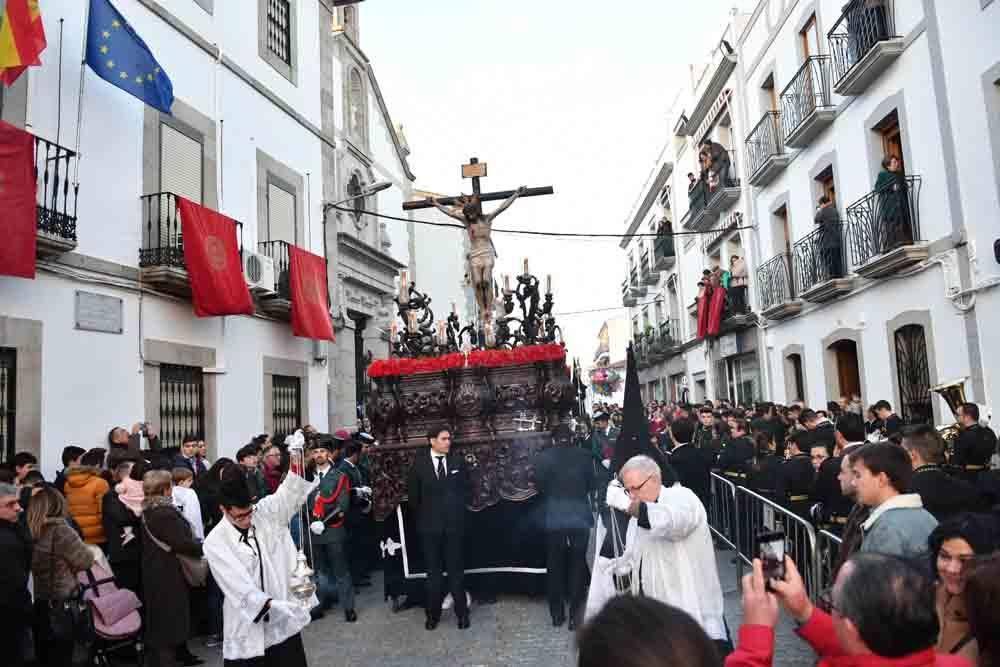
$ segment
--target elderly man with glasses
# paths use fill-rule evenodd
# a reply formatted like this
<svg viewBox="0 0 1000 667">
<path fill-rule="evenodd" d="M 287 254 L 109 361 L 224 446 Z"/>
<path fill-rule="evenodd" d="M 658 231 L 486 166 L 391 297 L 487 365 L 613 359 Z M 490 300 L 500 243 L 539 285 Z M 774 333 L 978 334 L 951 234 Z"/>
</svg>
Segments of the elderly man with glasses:
<svg viewBox="0 0 1000 667">
<path fill-rule="evenodd" d="M 611 527 L 619 529 L 619 538 L 605 539 L 607 532 L 603 524 L 599 527 L 593 577 L 587 604 L 587 619 L 595 615 L 616 592 L 614 575 L 618 575 L 619 589 L 623 580 L 627 580 L 631 593 L 644 595 L 681 609 L 691 615 L 721 648 L 728 646 L 728 636 L 723 615 L 723 597 L 705 508 L 695 493 L 681 485 L 669 465 L 661 465 L 643 454 L 627 460 L 615 481 L 608 486 L 606 499 L 616 518 Z M 624 549 L 606 548 L 624 537 Z"/>
</svg>

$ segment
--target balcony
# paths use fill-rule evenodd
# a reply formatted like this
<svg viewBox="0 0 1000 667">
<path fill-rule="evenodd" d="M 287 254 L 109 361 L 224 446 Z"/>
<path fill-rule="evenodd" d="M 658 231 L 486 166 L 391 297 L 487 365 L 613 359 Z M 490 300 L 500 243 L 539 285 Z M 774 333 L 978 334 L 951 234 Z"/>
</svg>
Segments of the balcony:
<svg viewBox="0 0 1000 667">
<path fill-rule="evenodd" d="M 727 219 L 726 223 L 701 235 L 702 241 L 702 250 L 703 254 L 707 255 L 711 253 L 727 233 L 741 226 L 743 222 L 743 215 L 741 211 L 734 211 Z"/>
<path fill-rule="evenodd" d="M 77 246 L 77 202 L 79 183 L 70 183 L 70 174 L 77 158 L 76 153 L 55 143 L 35 136 L 34 147 L 34 170 L 36 186 L 36 253 L 38 257 L 52 257 L 74 250 Z"/>
<path fill-rule="evenodd" d="M 847 207 L 846 211 L 849 224 L 852 260 L 856 273 L 866 278 L 880 278 L 894 273 L 906 267 L 925 260 L 929 254 L 928 244 L 921 239 L 919 212 L 919 203 L 922 181 L 921 176 L 900 176 L 894 181 L 874 191 Z"/>
<path fill-rule="evenodd" d="M 751 186 L 762 187 L 770 183 L 789 163 L 792 157 L 785 152 L 780 111 L 767 111 L 762 118 L 746 138 L 746 146 L 748 162 L 747 166 L 748 180 Z"/>
<path fill-rule="evenodd" d="M 792 271 L 792 257 L 787 253 L 782 253 L 772 258 L 760 266 L 757 271 L 757 289 L 759 297 L 761 314 L 767 319 L 778 320 L 786 318 L 796 314 L 802 310 L 802 300 L 796 299 Z"/>
<path fill-rule="evenodd" d="M 871 83 L 897 59 L 904 49 L 904 39 L 896 34 L 893 0 L 884 0 L 878 3 L 872 3 L 865 0 L 853 0 L 846 5 L 843 13 L 827 36 L 833 61 L 834 92 L 841 95 L 858 95 L 864 92 Z"/>
<path fill-rule="evenodd" d="M 643 284 L 647 286 L 655 286 L 659 281 L 659 271 L 655 270 L 652 266 L 649 250 L 648 249 L 644 249 L 641 256 L 641 260 L 640 264 L 641 268 L 641 275 Z"/>
<path fill-rule="evenodd" d="M 622 302 L 624 307 L 632 307 L 636 305 L 637 301 L 637 297 L 633 292 L 629 280 L 627 279 L 623 281 L 622 288 Z"/>
<path fill-rule="evenodd" d="M 847 275 L 846 234 L 846 224 L 827 222 L 794 244 L 793 250 L 796 285 L 796 293 L 804 300 L 816 303 L 828 301 L 850 292 L 853 287 L 853 279 Z"/>
<path fill-rule="evenodd" d="M 654 243 L 654 252 L 653 256 L 654 262 L 653 268 L 657 271 L 665 271 L 670 269 L 676 264 L 676 255 L 673 236 L 668 224 L 665 228 L 661 227 L 659 234 Z"/>
<path fill-rule="evenodd" d="M 258 242 L 258 252 L 272 259 L 274 265 L 275 291 L 269 294 L 262 295 L 259 300 L 259 309 L 272 316 L 284 319 L 289 319 L 291 314 L 291 297 L 289 279 L 290 253 L 290 245 L 287 241 L 275 240 L 275 241 Z"/>
<path fill-rule="evenodd" d="M 830 56 L 809 56 L 781 94 L 781 111 L 782 129 L 787 147 L 800 148 L 806 147 L 820 132 L 833 122 L 837 112 L 831 101 L 831 75 Z"/>
<path fill-rule="evenodd" d="M 169 191 L 140 196 L 143 240 L 139 253 L 140 276 L 143 283 L 168 293 L 185 296 L 190 294 L 189 278 L 185 263 L 180 213 L 178 207 L 177 195 Z M 236 221 L 241 256 L 243 249 L 242 232 L 243 224 Z"/>
<path fill-rule="evenodd" d="M 635 335 L 636 345 L 636 360 L 638 368 L 646 368 L 659 363 L 673 356 L 682 344 L 679 335 L 679 322 L 675 319 L 671 319 L 661 324 L 658 328 L 649 327 L 645 333 Z"/>
<path fill-rule="evenodd" d="M 730 176 L 720 183 L 712 190 L 704 180 L 697 180 L 695 185 L 688 194 L 689 200 L 689 210 L 682 220 L 682 225 L 687 229 L 693 231 L 703 231 L 711 227 L 718 219 L 721 213 L 733 205 L 740 197 L 740 179 Z M 735 165 L 731 162 L 729 173 L 733 174 Z"/>
</svg>

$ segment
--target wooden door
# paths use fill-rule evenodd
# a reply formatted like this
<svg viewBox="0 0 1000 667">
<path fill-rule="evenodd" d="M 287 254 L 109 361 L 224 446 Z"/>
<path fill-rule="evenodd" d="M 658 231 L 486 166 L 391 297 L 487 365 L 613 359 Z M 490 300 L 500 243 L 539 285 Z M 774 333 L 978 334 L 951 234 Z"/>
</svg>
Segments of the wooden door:
<svg viewBox="0 0 1000 667">
<path fill-rule="evenodd" d="M 847 340 L 835 343 L 833 347 L 836 357 L 840 395 L 845 396 L 861 395 L 860 377 L 856 343 Z"/>
</svg>

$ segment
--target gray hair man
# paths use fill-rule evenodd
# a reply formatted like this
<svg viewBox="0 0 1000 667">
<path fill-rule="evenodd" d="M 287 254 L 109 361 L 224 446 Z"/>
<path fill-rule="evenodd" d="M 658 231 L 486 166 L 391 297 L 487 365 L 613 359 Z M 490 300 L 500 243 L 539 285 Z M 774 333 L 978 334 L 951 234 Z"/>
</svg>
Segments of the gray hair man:
<svg viewBox="0 0 1000 667">
<path fill-rule="evenodd" d="M 630 567 L 632 592 L 654 598 L 683 610 L 693 617 L 713 640 L 726 641 L 727 635 L 723 618 L 723 598 L 705 508 L 695 493 L 680 484 L 674 471 L 668 464 L 661 466 L 650 457 L 639 455 L 631 458 L 623 465 L 618 478 L 609 485 L 606 497 L 608 506 L 623 513 L 627 524 L 624 550 L 620 558 L 607 558 L 599 551 L 595 559 L 593 577 L 587 604 L 587 618 L 594 616 L 615 592 L 612 571 L 620 573 L 623 567 Z M 599 526 L 597 543 L 600 549 L 606 527 Z"/>
<path fill-rule="evenodd" d="M 27 587 L 31 561 L 32 547 L 28 532 L 20 517 L 23 510 L 19 502 L 19 493 L 16 485 L 0 482 L 0 563 L 4 564 L 4 574 L 0 579 L 0 617 L 6 620 L 0 624 L 0 646 L 4 647 L 6 663 L 16 667 L 23 664 L 22 646 L 26 627 L 25 619 L 31 619 L 31 601 Z"/>
</svg>

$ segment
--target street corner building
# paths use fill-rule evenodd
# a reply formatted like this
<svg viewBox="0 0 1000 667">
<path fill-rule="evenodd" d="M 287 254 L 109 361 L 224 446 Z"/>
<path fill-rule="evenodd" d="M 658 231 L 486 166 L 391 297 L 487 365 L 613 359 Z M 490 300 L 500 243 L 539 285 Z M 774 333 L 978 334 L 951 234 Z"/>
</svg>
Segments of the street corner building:
<svg viewBox="0 0 1000 667">
<path fill-rule="evenodd" d="M 709 60 L 692 65 L 692 85 L 680 94 L 669 116 L 672 133 L 626 220 L 622 304 L 628 308 L 643 388 L 648 400 L 724 400 L 747 405 L 764 400 L 822 405 L 844 396 L 866 405 L 886 398 L 907 422 L 941 424 L 954 421 L 948 404 L 931 390 L 940 383 L 961 383 L 967 400 L 989 405 L 997 394 L 997 353 L 984 334 L 996 328 L 1000 258 L 994 250 L 999 235 L 992 221 L 1000 199 L 1000 49 L 989 33 L 1000 25 L 1000 9 L 993 3 L 866 2 L 761 0 L 749 13 L 734 12 L 717 30 Z"/>
<path fill-rule="evenodd" d="M 418 275 L 421 242 L 411 222 L 382 222 L 370 213 L 399 211 L 413 191 L 406 139 L 392 119 L 360 41 L 359 7 L 337 7 L 325 0 L 250 0 L 245 3 L 50 0 L 39 7 L 48 47 L 0 92 L 0 117 L 7 125 L 3 137 L 26 137 L 27 152 L 4 151 L 0 188 L 32 197 L 35 205 L 19 207 L 19 248 L 34 247 L 0 265 L 0 461 L 9 461 L 15 451 L 35 452 L 46 475 L 55 474 L 64 445 L 106 446 L 110 427 L 148 421 L 160 431 L 162 446 L 178 445 L 185 434 L 198 434 L 208 442 L 210 459 L 228 456 L 252 433 L 288 434 L 307 422 L 322 431 L 358 425 L 367 385 L 364 369 L 371 358 L 388 357 L 387 325 L 399 269 Z M 34 173 L 33 193 L 12 176 Z M 313 276 L 296 276 L 294 266 L 308 267 Z"/>
</svg>

